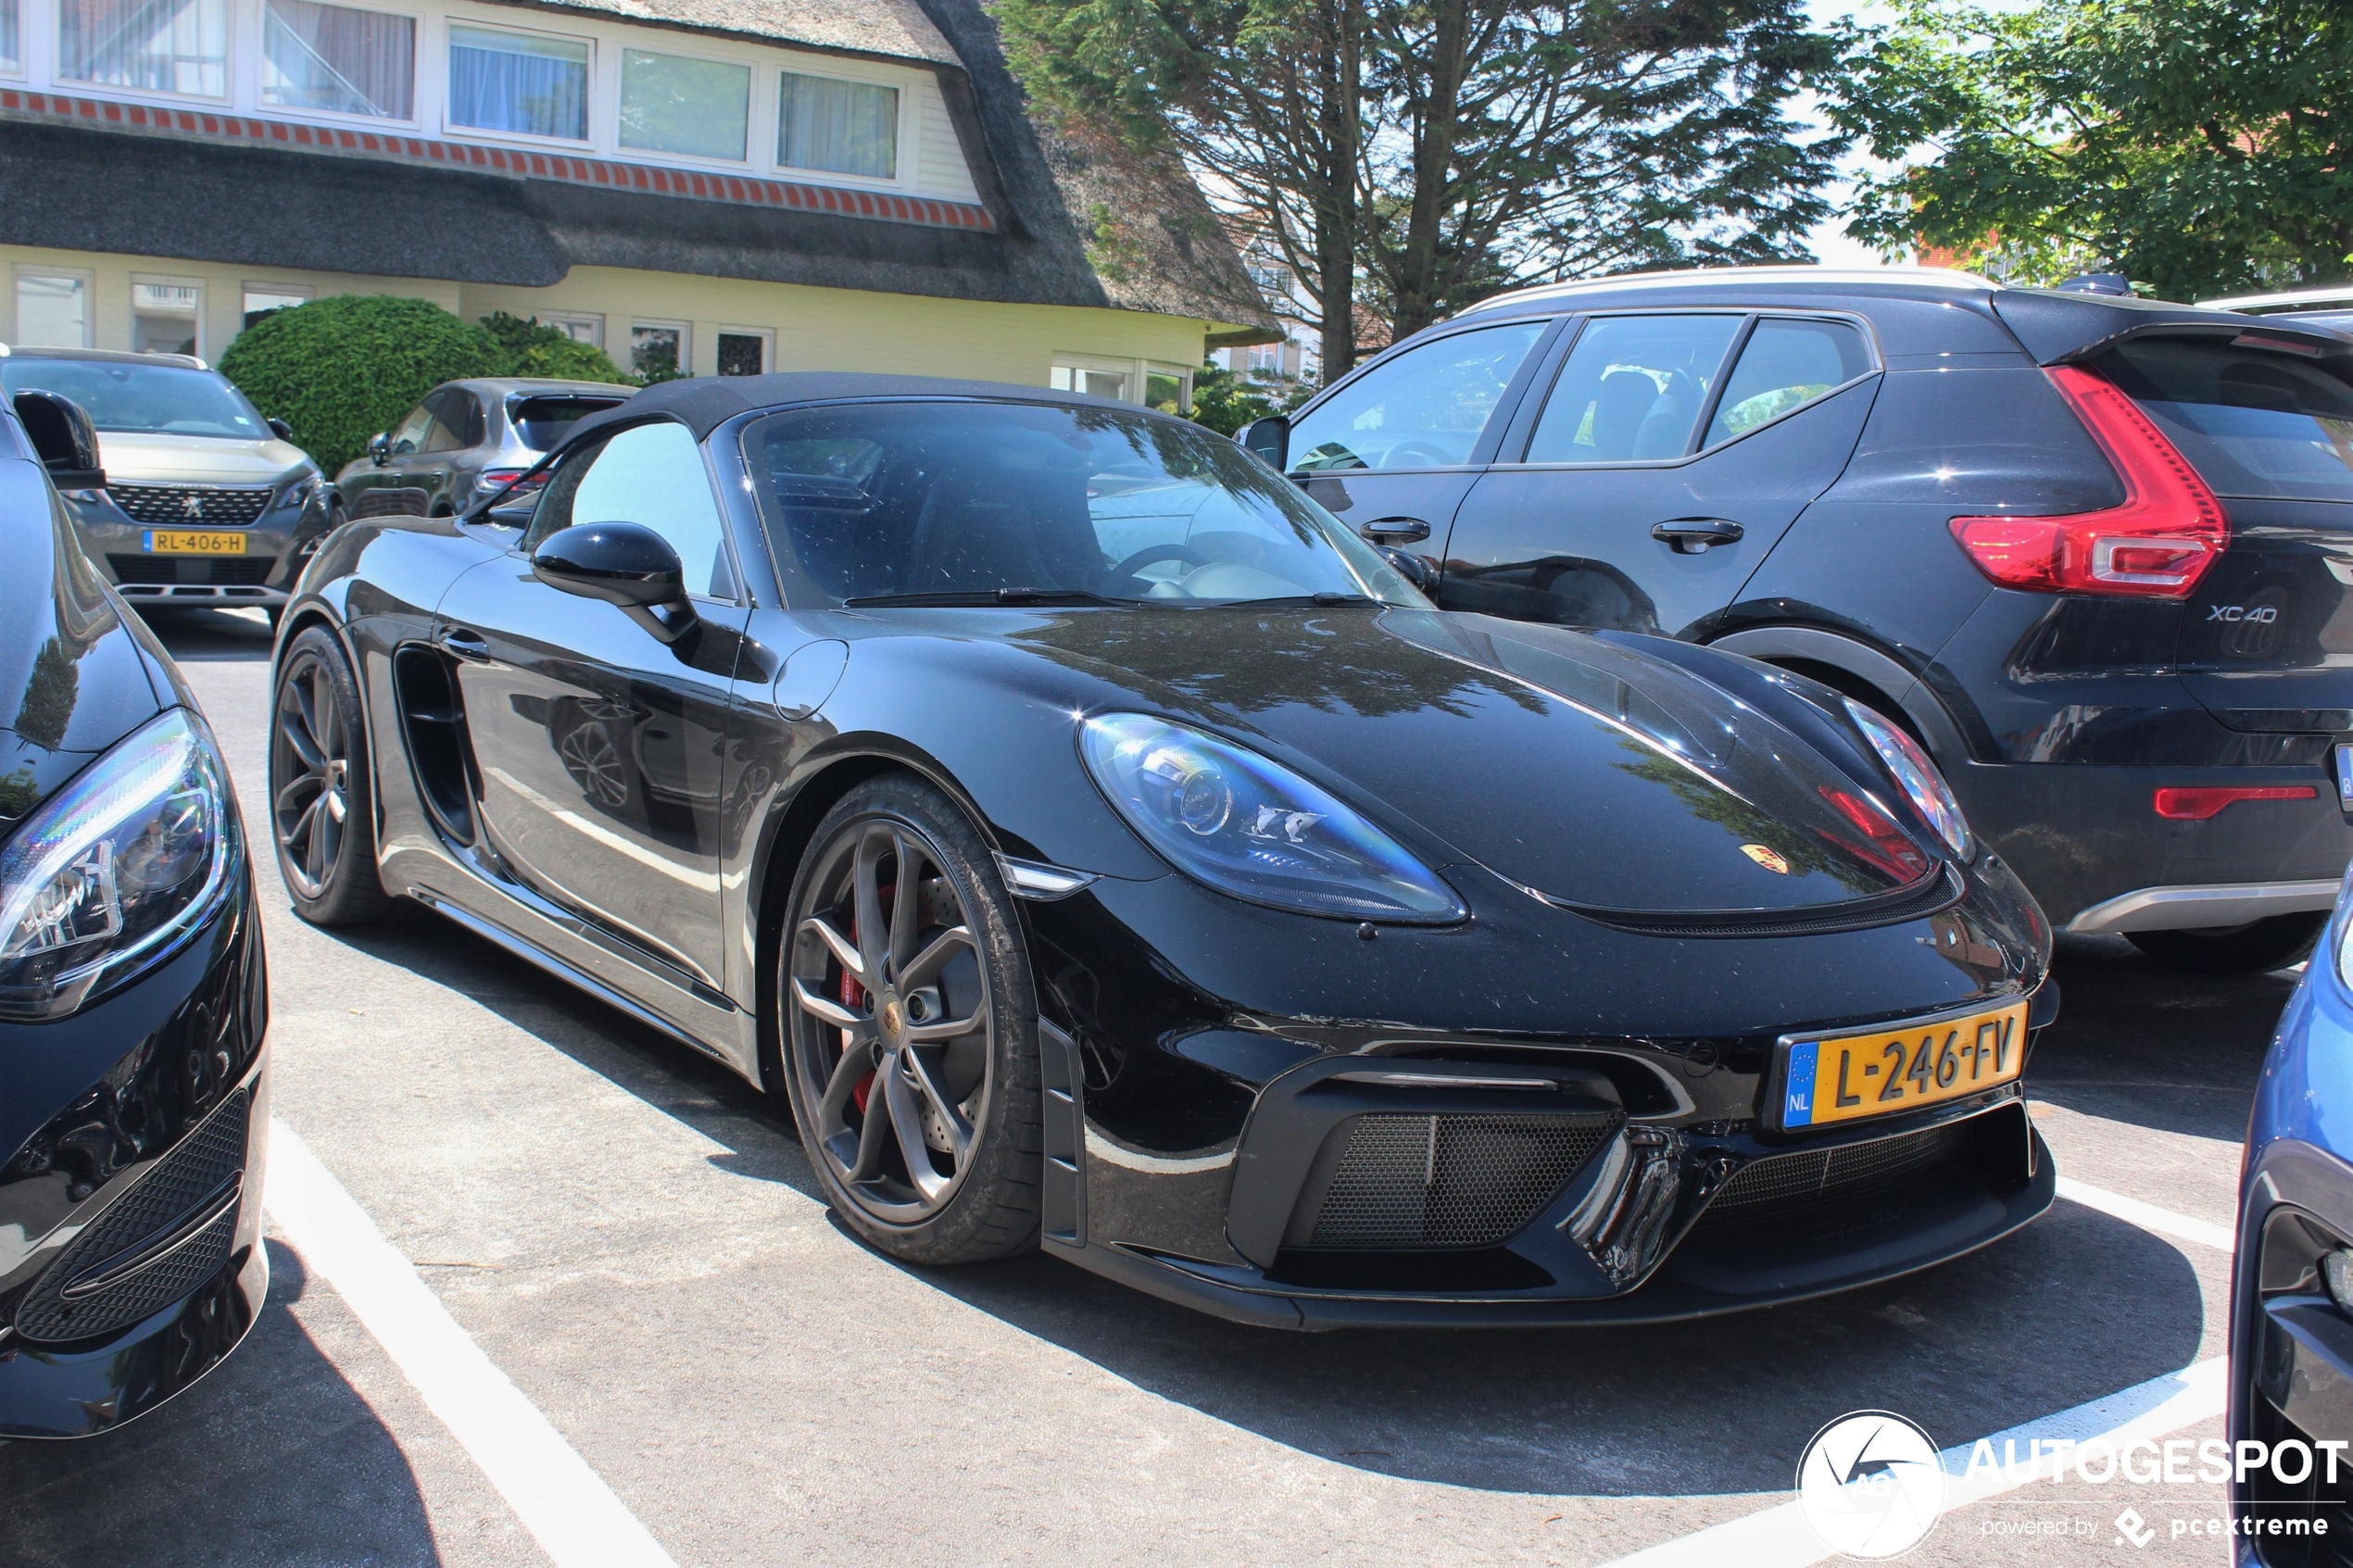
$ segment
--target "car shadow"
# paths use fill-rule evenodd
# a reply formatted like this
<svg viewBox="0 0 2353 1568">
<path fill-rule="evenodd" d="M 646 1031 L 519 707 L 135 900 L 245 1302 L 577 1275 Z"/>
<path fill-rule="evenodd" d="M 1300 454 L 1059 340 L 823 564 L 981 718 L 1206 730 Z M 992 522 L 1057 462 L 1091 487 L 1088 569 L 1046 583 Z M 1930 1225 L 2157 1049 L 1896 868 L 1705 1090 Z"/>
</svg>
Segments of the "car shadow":
<svg viewBox="0 0 2353 1568">
<path fill-rule="evenodd" d="M 1362 1470 L 1491 1491 L 1617 1496 L 1702 1495 L 1785 1488 L 1804 1442 L 1822 1423 L 1854 1409 L 1890 1408 L 1922 1423 L 1940 1443 L 1964 1442 L 2176 1370 L 2197 1357 L 2206 1327 L 2206 1298 L 2191 1264 L 2172 1245 L 2096 1211 L 2064 1202 L 2018 1236 L 1933 1271 L 1823 1300 L 1692 1323 L 1599 1329 L 1361 1331 L 1301 1336 L 1235 1324 L 1161 1301 L 1038 1254 L 960 1269 L 921 1269 L 874 1254 L 928 1286 L 1154 1394 L 1303 1452 Z M 464 932 L 422 913 L 386 927 L 322 934 L 465 993 L 511 1023 L 724 1148 L 713 1166 L 819 1198 L 787 1110 L 715 1061 L 640 1025 Z"/>
<path fill-rule="evenodd" d="M 365 1562 L 379 1568 L 421 1568 L 442 1562 L 422 1491 L 396 1439 L 286 1308 L 303 1295 L 307 1280 L 298 1256 L 271 1241 L 269 1304 L 235 1353 L 195 1387 L 123 1429 L 78 1442 L 0 1442 L 0 1562 L 34 1568 L 106 1563 L 111 1568 L 176 1568 L 233 1561 L 291 1563 Z"/>
<path fill-rule="evenodd" d="M 264 614 L 258 608 L 220 609 L 206 608 L 167 608 L 150 605 L 137 610 L 177 662 L 261 661 L 270 658 L 274 634 Z"/>
</svg>

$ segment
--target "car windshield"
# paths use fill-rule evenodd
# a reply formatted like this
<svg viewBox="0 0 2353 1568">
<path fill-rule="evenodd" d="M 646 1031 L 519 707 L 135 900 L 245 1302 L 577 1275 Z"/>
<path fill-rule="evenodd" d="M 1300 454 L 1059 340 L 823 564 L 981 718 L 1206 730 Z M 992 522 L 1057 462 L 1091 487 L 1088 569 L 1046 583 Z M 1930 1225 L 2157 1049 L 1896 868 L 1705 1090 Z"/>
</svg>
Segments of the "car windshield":
<svg viewBox="0 0 2353 1568">
<path fill-rule="evenodd" d="M 11 395 L 25 390 L 44 390 L 69 398 L 85 409 L 99 431 L 259 440 L 271 436 L 262 418 L 233 385 L 217 373 L 181 366 L 107 360 L 47 359 L 19 356 L 0 362 L 0 385 Z"/>
<path fill-rule="evenodd" d="M 765 493 L 763 509 L 781 566 L 798 581 L 795 599 L 953 603 L 1031 599 L 1177 605 L 1358 600 L 1422 606 L 1427 603 L 1380 555 L 1256 459 L 1212 431 L 1166 419 L 1098 408 L 965 401 L 865 403 L 782 413 L 752 427 L 744 439 L 747 462 Z"/>
<path fill-rule="evenodd" d="M 553 449 L 578 420 L 624 401 L 623 395 L 606 397 L 573 395 L 535 395 L 516 398 L 510 406 L 510 423 L 522 445 L 533 451 L 543 453 Z"/>
<path fill-rule="evenodd" d="M 2208 341 L 2148 338 L 2129 340 L 2101 356 L 2097 365 L 2150 415 L 2218 495 L 2338 501 L 2353 500 L 2353 386 L 2329 368 L 2282 352 Z"/>
</svg>

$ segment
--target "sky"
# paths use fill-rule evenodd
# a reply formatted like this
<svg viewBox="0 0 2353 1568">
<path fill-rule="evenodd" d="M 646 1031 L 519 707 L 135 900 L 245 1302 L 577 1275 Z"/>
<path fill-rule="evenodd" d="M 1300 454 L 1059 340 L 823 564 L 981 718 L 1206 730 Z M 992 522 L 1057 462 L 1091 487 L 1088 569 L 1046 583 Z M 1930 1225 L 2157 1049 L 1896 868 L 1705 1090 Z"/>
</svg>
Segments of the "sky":
<svg viewBox="0 0 2353 1568">
<path fill-rule="evenodd" d="M 1839 267 L 1875 267 L 1884 264 L 1874 251 L 1850 239 L 1843 232 L 1844 216 L 1835 216 L 1812 231 L 1808 237 L 1809 245 L 1824 265 Z M 1808 0 L 1807 11 L 1818 24 L 1850 19 L 1867 22 L 1888 20 L 1888 12 L 1871 0 Z M 1843 206 L 1849 188 L 1843 184 L 1830 193 L 1834 206 Z M 1859 167 L 1864 160 L 1858 155 L 1846 160 L 1849 170 Z"/>
</svg>

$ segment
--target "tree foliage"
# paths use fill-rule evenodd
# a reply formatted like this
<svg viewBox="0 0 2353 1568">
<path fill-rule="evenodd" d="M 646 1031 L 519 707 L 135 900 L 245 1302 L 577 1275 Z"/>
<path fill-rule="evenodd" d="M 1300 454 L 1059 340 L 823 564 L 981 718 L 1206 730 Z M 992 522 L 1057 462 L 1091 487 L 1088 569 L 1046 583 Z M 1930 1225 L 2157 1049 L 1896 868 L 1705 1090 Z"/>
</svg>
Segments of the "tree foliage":
<svg viewBox="0 0 2353 1568">
<path fill-rule="evenodd" d="M 1919 240 L 2024 282 L 2054 282 L 2075 270 L 2120 270 L 2165 297 L 2193 299 L 2237 291 L 2334 282 L 2347 276 L 2353 251 L 2353 9 L 2339 0 L 2051 0 L 2014 14 L 1918 0 L 1898 0 L 1896 24 L 1860 34 L 1833 112 L 1880 158 L 1908 164 L 1860 185 L 1849 233 L 1893 251 Z"/>
<path fill-rule="evenodd" d="M 1218 433 L 1231 437 L 1252 421 L 1274 413 L 1287 412 L 1302 405 L 1316 389 L 1295 378 L 1266 379 L 1246 376 L 1210 363 L 1195 372 L 1190 419 Z"/>
<path fill-rule="evenodd" d="M 1354 305 L 1368 302 L 1399 336 L 1512 283 L 1664 265 L 1801 257 L 1801 235 L 1829 211 L 1818 192 L 1832 177 L 1835 138 L 1805 138 L 1786 112 L 1793 95 L 1837 62 L 1832 43 L 1806 28 L 1800 0 L 994 0 L 1012 63 L 1034 98 L 1063 116 L 1114 125 L 1137 144 L 1173 145 L 1220 200 L 1297 274 L 1323 336 L 1326 374 L 1341 374 L 1354 358 Z"/>
<path fill-rule="evenodd" d="M 519 318 L 502 310 L 482 319 L 482 326 L 498 342 L 506 357 L 506 375 L 629 384 L 635 380 L 622 371 L 600 347 L 575 340 L 558 329 L 539 322 L 536 318 Z"/>
</svg>

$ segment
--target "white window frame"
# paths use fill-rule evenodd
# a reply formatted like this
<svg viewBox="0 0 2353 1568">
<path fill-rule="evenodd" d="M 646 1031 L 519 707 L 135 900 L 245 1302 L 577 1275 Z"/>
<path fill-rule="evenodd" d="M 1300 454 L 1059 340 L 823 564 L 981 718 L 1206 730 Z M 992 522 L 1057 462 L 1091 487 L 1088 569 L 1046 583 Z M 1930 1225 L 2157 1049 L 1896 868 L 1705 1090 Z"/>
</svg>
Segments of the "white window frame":
<svg viewBox="0 0 2353 1568">
<path fill-rule="evenodd" d="M 244 4 L 258 4 L 258 0 L 225 0 L 226 29 L 223 94 L 214 95 L 135 88 L 65 77 L 62 73 L 62 6 L 57 0 L 19 0 L 19 45 L 30 72 L 34 49 L 29 45 L 37 29 L 41 36 L 44 55 L 42 77 L 64 93 L 121 101 L 174 106 L 197 105 L 233 108 L 244 101 L 240 78 L 245 68 L 239 12 Z M 258 32 L 254 47 L 258 49 Z"/>
<path fill-rule="evenodd" d="M 612 156 L 619 161 L 640 162 L 658 161 L 663 164 L 729 171 L 739 175 L 761 168 L 757 146 L 760 104 L 760 63 L 741 56 L 705 49 L 681 48 L 627 37 L 611 49 L 610 92 Z M 623 101 L 624 53 L 631 51 L 749 69 L 746 106 L 746 153 L 741 160 L 627 146 L 622 143 L 620 118 Z M 592 96 L 591 111 L 592 133 L 595 128 L 596 106 Z"/>
<path fill-rule="evenodd" d="M 40 23 L 45 12 L 45 0 L 18 0 L 18 60 L 13 67 L 0 61 L 0 81 L 25 82 L 34 73 L 36 55 L 44 53 L 43 32 Z"/>
<path fill-rule="evenodd" d="M 19 280 L 27 277 L 78 280 L 82 285 L 84 300 L 82 343 L 78 345 L 24 345 L 29 346 L 78 346 L 86 348 L 94 346 L 97 323 L 97 295 L 94 270 L 33 264 L 19 264 L 12 268 L 6 306 L 9 332 L 5 341 L 13 346 L 19 345 L 21 324 L 18 318 Z"/>
<path fill-rule="evenodd" d="M 1179 404 L 1177 411 L 1181 416 L 1189 410 L 1192 397 L 1194 370 L 1189 367 L 1175 363 L 1146 359 L 1139 362 L 1141 370 L 1138 383 L 1139 404 L 1148 389 L 1145 383 L 1154 374 L 1175 378 L 1179 382 Z"/>
<path fill-rule="evenodd" d="M 315 301 L 319 296 L 315 286 L 308 283 L 283 282 L 264 280 L 245 279 L 239 283 L 237 318 L 241 324 L 247 312 L 246 304 L 249 295 L 259 294 L 296 297 L 305 304 Z"/>
<path fill-rule="evenodd" d="M 131 290 L 126 319 L 130 330 L 132 349 L 137 351 L 138 319 L 141 313 L 138 306 L 137 290 L 143 284 L 160 287 L 191 289 L 195 295 L 192 336 L 195 345 L 191 353 L 196 358 L 209 358 L 207 327 L 208 286 L 201 277 L 162 274 L 135 271 L 130 275 Z"/>
<path fill-rule="evenodd" d="M 601 350 L 604 346 L 606 317 L 600 313 L 568 311 L 554 311 L 535 309 L 529 313 L 542 324 L 563 330 L 573 325 L 586 324 L 591 330 L 587 339 L 573 339 Z"/>
<path fill-rule="evenodd" d="M 395 126 L 422 130 L 426 94 L 429 16 L 420 8 L 405 4 L 382 4 L 375 0 L 319 0 L 352 9 L 408 18 L 412 23 L 413 48 L 410 116 L 404 118 L 369 115 L 268 104 L 260 99 L 266 32 L 265 0 L 232 0 L 233 90 L 241 71 L 247 80 L 243 93 L 233 93 L 237 105 L 271 118 L 362 128 Z M 436 103 L 446 96 L 446 46 L 444 78 L 434 94 Z"/>
<path fill-rule="evenodd" d="M 600 97 L 608 104 L 617 97 L 617 63 L 612 85 L 604 83 L 606 56 L 619 53 L 600 49 L 594 33 L 516 25 L 508 16 L 482 17 L 455 11 L 434 18 L 439 48 L 434 52 L 435 94 L 441 134 L 454 141 L 560 151 L 573 155 L 599 147 Z M 584 116 L 585 136 L 579 139 L 457 125 L 450 119 L 448 96 L 453 47 L 451 27 L 460 26 L 481 31 L 585 45 L 588 51 L 585 76 L 587 99 Z"/>
<path fill-rule="evenodd" d="M 713 375 L 719 374 L 720 340 L 725 337 L 752 337 L 761 342 L 761 374 L 772 373 L 774 370 L 775 335 L 774 329 L 768 328 L 720 325 L 714 329 L 713 345 L 714 348 Z"/>
<path fill-rule="evenodd" d="M 678 368 L 682 374 L 692 375 L 697 373 L 693 359 L 693 341 L 692 323 L 686 320 L 651 318 L 631 318 L 630 322 L 631 340 L 623 345 L 624 358 L 617 362 L 620 370 L 635 374 L 634 334 L 640 329 L 675 331 L 678 335 L 679 350 L 677 358 Z"/>
</svg>

